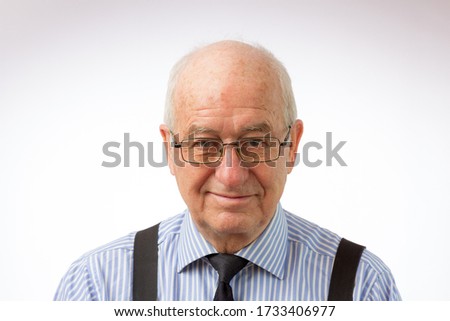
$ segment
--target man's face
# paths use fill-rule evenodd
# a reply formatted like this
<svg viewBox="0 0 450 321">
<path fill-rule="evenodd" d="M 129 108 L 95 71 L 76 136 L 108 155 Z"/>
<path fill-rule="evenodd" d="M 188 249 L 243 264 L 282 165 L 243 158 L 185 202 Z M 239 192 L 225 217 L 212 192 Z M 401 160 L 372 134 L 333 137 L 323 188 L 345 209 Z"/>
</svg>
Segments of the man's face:
<svg viewBox="0 0 450 321">
<path fill-rule="evenodd" d="M 217 249 L 219 241 L 234 239 L 250 243 L 258 237 L 268 224 L 273 216 L 285 185 L 287 174 L 292 169 L 285 164 L 293 160 L 301 133 L 301 122 L 297 121 L 294 125 L 288 140 L 293 142 L 293 148 L 283 147 L 284 155 L 277 160 L 269 163 L 243 164 L 233 147 L 226 147 L 221 163 L 214 165 L 195 165 L 182 162 L 179 149 L 169 151 L 170 171 L 175 175 L 180 192 L 189 209 L 197 228 Z M 252 64 L 247 61 L 223 61 L 219 64 L 213 59 L 205 59 L 184 72 L 175 100 L 175 127 L 170 129 L 178 135 L 178 142 L 191 136 L 220 139 L 225 143 L 248 137 L 261 137 L 269 133 L 283 142 L 288 130 L 283 115 L 284 108 L 277 82 L 274 77 L 257 63 Z M 161 132 L 168 142 L 168 128 L 161 126 Z"/>
</svg>

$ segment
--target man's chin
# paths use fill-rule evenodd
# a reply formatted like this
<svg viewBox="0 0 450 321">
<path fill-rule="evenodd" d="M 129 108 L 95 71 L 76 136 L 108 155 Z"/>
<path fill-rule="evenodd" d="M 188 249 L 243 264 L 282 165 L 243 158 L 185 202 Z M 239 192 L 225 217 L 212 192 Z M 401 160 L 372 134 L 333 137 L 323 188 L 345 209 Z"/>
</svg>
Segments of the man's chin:
<svg viewBox="0 0 450 321">
<path fill-rule="evenodd" d="M 214 228 L 217 233 L 224 235 L 229 235 L 230 237 L 240 235 L 245 235 L 252 234 L 256 226 L 258 226 L 256 218 L 251 217 L 244 213 L 234 212 L 222 212 L 214 223 Z"/>
</svg>

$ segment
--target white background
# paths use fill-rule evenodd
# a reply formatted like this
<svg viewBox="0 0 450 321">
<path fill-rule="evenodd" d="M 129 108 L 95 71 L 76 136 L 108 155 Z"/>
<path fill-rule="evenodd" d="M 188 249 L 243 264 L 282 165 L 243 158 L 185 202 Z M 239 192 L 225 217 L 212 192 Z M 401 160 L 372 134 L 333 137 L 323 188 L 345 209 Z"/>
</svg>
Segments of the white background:
<svg viewBox="0 0 450 321">
<path fill-rule="evenodd" d="M 69 265 L 84 252 L 138 229 L 145 228 L 185 209 L 168 168 L 138 167 L 136 153 L 131 167 L 104 168 L 101 161 L 112 161 L 102 153 L 103 144 L 110 141 L 123 143 L 124 133 L 130 133 L 132 141 L 161 143 L 157 125 L 161 124 L 168 72 L 177 59 L 198 45 L 229 38 L 259 43 L 271 50 L 286 65 L 292 79 L 300 116 L 305 125 L 304 143 L 315 140 L 325 146 L 325 132 L 332 132 L 334 142 L 347 141 L 339 153 L 349 166 L 332 165 L 313 168 L 300 164 L 289 177 L 282 203 L 286 209 L 367 247 L 384 260 L 393 272 L 404 300 L 450 300 L 450 235 L 450 183 L 449 121 L 450 110 L 450 2 L 445 0 L 410 1 L 406 0 L 228 1 L 109 1 L 1 0 L 0 10 L 0 300 L 50 300 Z M 322 150 L 311 153 L 311 159 L 325 158 Z M 161 152 L 157 147 L 155 160 L 161 160 Z"/>
</svg>

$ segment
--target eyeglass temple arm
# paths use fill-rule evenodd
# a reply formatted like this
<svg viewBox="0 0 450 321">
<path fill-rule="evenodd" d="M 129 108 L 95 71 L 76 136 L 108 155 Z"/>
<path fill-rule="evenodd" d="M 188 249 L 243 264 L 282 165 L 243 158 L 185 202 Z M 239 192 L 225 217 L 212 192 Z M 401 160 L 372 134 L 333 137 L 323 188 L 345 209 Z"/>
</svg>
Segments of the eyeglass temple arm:
<svg viewBox="0 0 450 321">
<path fill-rule="evenodd" d="M 280 147 L 283 146 L 287 146 L 291 147 L 292 146 L 292 142 L 290 141 L 288 141 L 288 139 L 290 135 L 290 131 L 292 127 L 290 124 L 288 127 L 288 131 L 286 136 L 283 142 L 280 143 Z"/>
<path fill-rule="evenodd" d="M 177 143 L 175 140 L 175 135 L 172 131 L 172 130 L 169 129 L 169 132 L 172 139 L 171 138 L 171 142 L 170 142 L 172 147 L 177 148 L 181 148 L 181 143 Z"/>
</svg>

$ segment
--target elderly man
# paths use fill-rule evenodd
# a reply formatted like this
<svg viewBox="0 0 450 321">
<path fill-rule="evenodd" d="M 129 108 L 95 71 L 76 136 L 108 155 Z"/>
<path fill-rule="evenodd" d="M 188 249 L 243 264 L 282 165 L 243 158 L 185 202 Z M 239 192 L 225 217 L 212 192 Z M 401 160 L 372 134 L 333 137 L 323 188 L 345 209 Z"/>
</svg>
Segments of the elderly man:
<svg viewBox="0 0 450 321">
<path fill-rule="evenodd" d="M 201 48 L 187 55 L 174 67 L 169 84 L 164 125 L 160 125 L 160 132 L 166 144 L 170 170 L 176 179 L 180 193 L 187 205 L 184 212 L 160 223 L 156 228 L 129 235 L 84 255 L 72 265 L 59 286 L 55 299 L 60 300 L 326 300 L 399 300 L 400 296 L 390 271 L 379 258 L 356 244 L 343 240 L 335 234 L 286 211 L 279 204 L 288 174 L 292 171 L 303 128 L 302 121 L 296 119 L 296 109 L 289 76 L 280 62 L 269 51 L 236 41 L 222 41 Z"/>
</svg>

